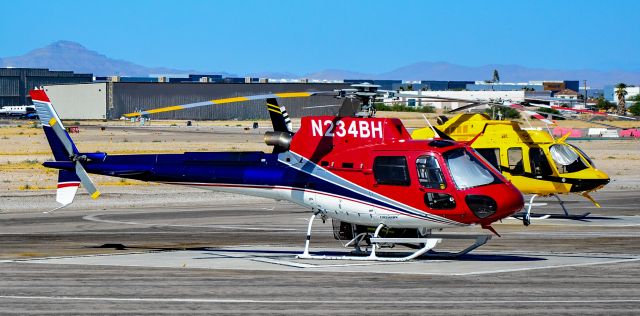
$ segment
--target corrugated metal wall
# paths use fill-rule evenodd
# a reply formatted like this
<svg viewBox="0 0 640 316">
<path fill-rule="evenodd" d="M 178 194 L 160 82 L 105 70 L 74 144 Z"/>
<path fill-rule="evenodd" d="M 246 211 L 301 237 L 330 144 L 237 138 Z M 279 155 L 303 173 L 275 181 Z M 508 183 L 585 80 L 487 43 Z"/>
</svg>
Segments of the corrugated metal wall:
<svg viewBox="0 0 640 316">
<path fill-rule="evenodd" d="M 0 77 L 0 106 L 9 106 L 18 105 L 20 100 L 20 77 Z"/>
<path fill-rule="evenodd" d="M 49 71 L 48 69 L 32 68 L 0 68 L 0 106 L 10 105 L 11 106 L 30 104 L 30 99 L 27 92 L 35 87 L 51 84 L 70 84 L 92 82 L 92 74 L 75 74 L 71 71 Z"/>
<path fill-rule="evenodd" d="M 107 114 L 109 119 L 117 119 L 126 113 L 169 106 L 205 101 L 220 98 L 284 92 L 311 91 L 330 91 L 336 89 L 347 88 L 348 84 L 259 83 L 247 84 L 197 83 L 139 83 L 117 82 L 109 84 L 107 99 Z M 264 100 L 247 102 L 215 105 L 166 113 L 155 114 L 150 117 L 157 119 L 224 120 L 235 119 L 243 120 L 256 119 L 269 119 Z M 309 115 L 330 115 L 337 112 L 338 107 L 329 107 L 308 109 L 304 107 L 338 104 L 342 101 L 329 96 L 316 96 L 305 98 L 283 99 L 277 100 L 285 106 L 292 117 L 299 117 Z"/>
<path fill-rule="evenodd" d="M 18 77 L 0 77 L 0 97 L 9 97 L 9 96 L 13 97 L 21 95 L 20 94 L 20 78 Z"/>
</svg>

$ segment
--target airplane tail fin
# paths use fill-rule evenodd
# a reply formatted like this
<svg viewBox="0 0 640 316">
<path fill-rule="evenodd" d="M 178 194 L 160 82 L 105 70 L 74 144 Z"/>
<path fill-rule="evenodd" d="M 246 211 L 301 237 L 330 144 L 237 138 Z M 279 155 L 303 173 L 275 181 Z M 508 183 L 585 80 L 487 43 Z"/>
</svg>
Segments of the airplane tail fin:
<svg viewBox="0 0 640 316">
<path fill-rule="evenodd" d="M 100 194 L 95 185 L 88 175 L 81 162 L 87 160 L 86 155 L 80 154 L 73 141 L 65 129 L 50 100 L 44 90 L 31 90 L 30 93 L 44 131 L 56 161 L 73 162 L 74 170 L 59 170 L 56 201 L 63 205 L 49 212 L 66 206 L 72 203 L 80 182 L 92 198 L 97 198 Z"/>
</svg>

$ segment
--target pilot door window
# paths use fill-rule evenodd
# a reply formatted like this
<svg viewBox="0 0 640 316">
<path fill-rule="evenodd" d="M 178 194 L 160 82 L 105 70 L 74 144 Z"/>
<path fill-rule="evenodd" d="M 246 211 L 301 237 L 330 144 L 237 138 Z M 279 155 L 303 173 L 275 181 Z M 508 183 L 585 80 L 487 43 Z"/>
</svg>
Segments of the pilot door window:
<svg viewBox="0 0 640 316">
<path fill-rule="evenodd" d="M 391 185 L 408 186 L 410 185 L 410 181 L 407 162 L 406 158 L 403 156 L 379 156 L 374 159 L 373 172 L 377 184 Z"/>
<path fill-rule="evenodd" d="M 446 189 L 446 183 L 442 172 L 438 162 L 436 158 L 432 156 L 420 156 L 416 161 L 417 172 L 419 181 L 422 186 L 426 188 L 441 189 Z"/>
<path fill-rule="evenodd" d="M 523 157 L 521 148 L 509 148 L 507 152 L 508 157 L 509 169 L 509 173 L 512 175 L 523 175 L 524 173 Z"/>
<path fill-rule="evenodd" d="M 531 171 L 535 177 L 540 177 L 553 174 L 552 170 L 548 161 L 542 149 L 540 148 L 529 148 L 529 156 Z"/>
<path fill-rule="evenodd" d="M 438 161 L 434 156 L 421 156 L 416 161 L 417 172 L 420 185 L 425 188 L 432 189 L 442 190 L 446 189 L 446 182 Z M 449 194 L 437 192 L 427 192 L 424 196 L 424 202 L 430 209 L 452 209 L 456 206 L 454 198 Z"/>
</svg>

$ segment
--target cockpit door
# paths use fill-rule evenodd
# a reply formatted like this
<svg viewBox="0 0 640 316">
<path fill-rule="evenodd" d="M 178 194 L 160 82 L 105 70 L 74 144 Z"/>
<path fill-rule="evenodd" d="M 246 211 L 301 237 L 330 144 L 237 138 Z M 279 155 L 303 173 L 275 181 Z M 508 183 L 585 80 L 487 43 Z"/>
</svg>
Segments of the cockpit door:
<svg viewBox="0 0 640 316">
<path fill-rule="evenodd" d="M 423 192 L 423 201 L 425 206 L 430 210 L 451 212 L 450 215 L 456 213 L 456 204 L 460 203 L 457 199 L 455 191 L 447 179 L 443 170 L 443 161 L 434 155 L 421 155 L 416 158 L 415 162 L 415 166 L 419 187 L 419 191 Z"/>
</svg>

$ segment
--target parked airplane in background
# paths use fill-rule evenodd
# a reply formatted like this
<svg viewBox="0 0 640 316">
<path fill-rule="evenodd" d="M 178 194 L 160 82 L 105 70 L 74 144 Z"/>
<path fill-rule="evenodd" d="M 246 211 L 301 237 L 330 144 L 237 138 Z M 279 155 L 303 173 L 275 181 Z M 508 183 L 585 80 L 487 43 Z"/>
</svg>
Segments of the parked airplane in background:
<svg viewBox="0 0 640 316">
<path fill-rule="evenodd" d="M 0 107 L 0 116 L 14 116 L 18 117 L 31 118 L 35 117 L 35 107 L 33 106 L 28 105 L 24 105 L 22 106 L 8 106 Z"/>
<path fill-rule="evenodd" d="M 524 202 L 521 193 L 503 176 L 466 144 L 441 139 L 413 140 L 399 119 L 371 117 L 370 105 L 377 88 L 372 85 L 360 85 L 347 91 L 338 91 L 345 97 L 345 104 L 354 104 L 355 97 L 363 100 L 363 107 L 348 116 L 312 116 L 302 118 L 300 129 L 294 134 L 284 108 L 278 105 L 276 98 L 313 96 L 315 92 L 284 93 L 256 96 L 221 99 L 136 113 L 143 115 L 199 106 L 248 100 L 267 99 L 267 106 L 275 130 L 264 135 L 266 143 L 275 147 L 273 153 L 255 152 L 189 152 L 181 154 L 110 155 L 106 153 L 84 153 L 79 150 L 65 130 L 44 90 L 33 90 L 31 95 L 56 161 L 44 162 L 45 167 L 59 169 L 57 200 L 63 207 L 71 203 L 81 182 L 94 199 L 100 194 L 88 175 L 90 173 L 199 188 L 289 201 L 312 209 L 304 251 L 300 258 L 336 258 L 309 254 L 309 244 L 313 221 L 317 217 L 334 219 L 334 236 L 351 240 L 347 243 L 358 251 L 363 244 L 372 246 L 368 256 L 343 256 L 338 259 L 404 261 L 423 255 L 444 238 L 455 235 L 433 234 L 432 230 L 477 225 L 496 233 L 491 224 L 522 210 Z M 419 250 L 403 258 L 376 255 L 376 248 L 394 245 L 411 245 Z M 492 235 L 476 235 L 474 244 L 457 254 L 463 254 L 487 242 Z"/>
</svg>

